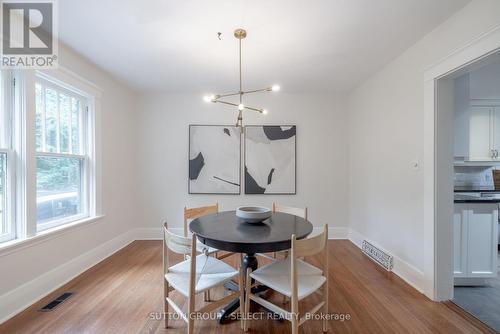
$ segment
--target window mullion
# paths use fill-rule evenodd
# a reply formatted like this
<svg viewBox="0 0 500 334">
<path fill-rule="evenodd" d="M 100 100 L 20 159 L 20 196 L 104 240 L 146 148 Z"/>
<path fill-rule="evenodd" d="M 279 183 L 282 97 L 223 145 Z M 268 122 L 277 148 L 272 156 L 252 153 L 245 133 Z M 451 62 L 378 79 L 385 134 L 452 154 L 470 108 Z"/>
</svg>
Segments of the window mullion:
<svg viewBox="0 0 500 334">
<path fill-rule="evenodd" d="M 42 123 L 41 121 L 42 127 L 42 132 L 41 130 L 42 136 L 42 145 L 41 149 L 42 151 L 46 151 L 46 100 L 46 89 L 45 85 L 41 84 L 41 100 L 42 98 L 41 104 L 42 108 L 41 112 L 42 116 Z"/>
<path fill-rule="evenodd" d="M 6 215 L 6 219 L 8 219 L 9 223 L 9 231 L 10 239 L 14 239 L 16 235 L 15 219 L 16 205 L 16 200 L 15 202 L 16 194 L 16 175 L 15 170 L 16 172 L 15 153 L 10 149 L 7 153 L 7 176 L 6 183 L 8 191 L 5 193 L 8 195 L 6 199 L 6 207 L 8 210 L 8 215 Z"/>
<path fill-rule="evenodd" d="M 73 152 L 72 135 L 72 126 L 73 106 L 73 102 L 72 104 L 73 99 L 70 95 L 69 98 L 69 106 L 68 125 L 68 138 L 69 152 L 71 153 L 75 153 Z"/>
<path fill-rule="evenodd" d="M 84 101 L 80 100 L 79 101 L 79 117 L 80 121 L 79 130 L 79 148 L 82 154 L 87 154 L 86 139 L 87 136 L 84 130 L 85 129 L 87 129 L 87 125 L 86 121 L 87 119 L 86 114 L 87 108 L 85 103 L 84 105 Z"/>
<path fill-rule="evenodd" d="M 17 168 L 18 177 L 16 177 L 18 191 L 16 195 L 17 207 L 16 211 L 17 223 L 17 237 L 22 239 L 36 235 L 36 172 L 37 168 L 36 157 L 36 135 L 35 131 L 36 117 L 36 106 L 35 73 L 31 71 L 18 71 L 16 74 L 16 86 L 14 91 L 16 108 L 15 107 L 16 123 L 16 129 L 19 130 L 16 136 Z"/>
<path fill-rule="evenodd" d="M 79 131 L 81 132 L 85 132 L 84 137 L 82 152 L 82 154 L 85 154 L 87 158 L 83 162 L 83 174 L 82 181 L 85 182 L 82 186 L 85 192 L 84 201 L 86 201 L 82 203 L 90 213 L 91 207 L 90 203 L 91 199 L 91 191 L 94 191 L 91 188 L 91 168 L 90 166 L 91 162 L 89 156 L 91 151 L 89 148 L 90 142 L 90 137 L 89 132 L 92 128 L 89 123 L 89 115 L 88 104 L 81 101 L 80 105 L 82 109 L 82 113 L 80 114 L 85 114 L 83 118 L 83 122 L 85 131 Z"/>
<path fill-rule="evenodd" d="M 56 99 L 57 99 L 56 103 L 57 107 L 56 120 L 56 152 L 61 152 L 60 139 L 61 141 L 60 134 L 60 98 L 59 91 L 56 91 Z"/>
</svg>

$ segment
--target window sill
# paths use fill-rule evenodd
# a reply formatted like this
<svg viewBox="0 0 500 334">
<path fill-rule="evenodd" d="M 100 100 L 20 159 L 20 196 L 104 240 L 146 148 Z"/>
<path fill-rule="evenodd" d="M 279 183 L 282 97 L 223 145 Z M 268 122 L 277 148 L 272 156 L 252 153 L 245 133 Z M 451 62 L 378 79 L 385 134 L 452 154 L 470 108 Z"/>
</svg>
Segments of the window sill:
<svg viewBox="0 0 500 334">
<path fill-rule="evenodd" d="M 19 251 L 58 237 L 63 235 L 69 232 L 95 223 L 105 217 L 105 215 L 97 215 L 99 216 L 88 217 L 77 221 L 41 231 L 34 236 L 23 239 L 19 239 L 13 240 L 0 244 L 0 257 Z"/>
</svg>

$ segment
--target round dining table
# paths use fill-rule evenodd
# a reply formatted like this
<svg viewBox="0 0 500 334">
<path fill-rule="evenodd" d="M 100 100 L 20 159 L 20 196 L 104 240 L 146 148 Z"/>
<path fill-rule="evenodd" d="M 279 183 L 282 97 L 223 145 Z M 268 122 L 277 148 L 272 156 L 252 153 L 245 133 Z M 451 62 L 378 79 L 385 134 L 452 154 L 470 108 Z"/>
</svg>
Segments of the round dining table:
<svg viewBox="0 0 500 334">
<path fill-rule="evenodd" d="M 255 254 L 287 250 L 291 248 L 291 238 L 294 234 L 298 240 L 307 237 L 313 230 L 312 224 L 304 218 L 286 213 L 272 213 L 271 217 L 260 223 L 247 223 L 238 218 L 235 211 L 225 211 L 196 218 L 189 225 L 190 231 L 196 234 L 200 242 L 208 246 L 224 251 L 244 254 L 242 266 L 245 273 L 249 267 L 253 271 L 258 268 L 258 261 Z M 230 315 L 239 308 L 239 299 L 235 299 L 219 312 L 219 320 L 222 324 Z M 254 287 L 254 293 L 265 291 L 268 287 L 262 286 Z M 226 288 L 237 291 L 238 287 L 234 284 L 227 284 Z"/>
</svg>

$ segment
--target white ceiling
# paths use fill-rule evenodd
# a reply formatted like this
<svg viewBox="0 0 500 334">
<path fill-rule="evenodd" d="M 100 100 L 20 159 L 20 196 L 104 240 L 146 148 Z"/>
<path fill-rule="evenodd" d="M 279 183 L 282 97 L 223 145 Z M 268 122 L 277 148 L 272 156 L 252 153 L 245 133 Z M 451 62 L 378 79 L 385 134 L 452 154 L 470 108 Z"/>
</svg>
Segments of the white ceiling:
<svg viewBox="0 0 500 334">
<path fill-rule="evenodd" d="M 248 36 L 243 43 L 244 86 L 249 89 L 262 87 L 272 83 L 279 83 L 285 91 L 293 92 L 332 91 L 348 91 L 386 64 L 466 4 L 469 0 L 270 0 L 153 0 L 145 1 L 123 0 L 59 0 L 59 34 L 62 41 L 133 88 L 143 91 L 193 92 L 201 93 L 233 91 L 237 84 L 237 42 L 232 33 L 235 28 L 242 27 L 248 30 Z M 218 31 L 222 32 L 222 42 L 217 37 Z"/>
</svg>

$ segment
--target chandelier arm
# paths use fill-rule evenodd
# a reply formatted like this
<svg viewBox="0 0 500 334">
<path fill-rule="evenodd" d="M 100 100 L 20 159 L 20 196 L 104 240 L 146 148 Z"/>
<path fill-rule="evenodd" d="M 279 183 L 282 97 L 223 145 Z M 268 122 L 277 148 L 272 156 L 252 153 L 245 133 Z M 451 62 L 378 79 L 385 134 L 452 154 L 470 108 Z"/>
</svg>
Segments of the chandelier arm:
<svg viewBox="0 0 500 334">
<path fill-rule="evenodd" d="M 214 103 L 220 103 L 224 104 L 238 107 L 239 105 L 234 103 L 220 100 L 215 100 Z M 260 113 L 263 113 L 263 109 L 253 108 L 255 107 L 244 106 L 244 110 L 245 109 L 256 111 Z M 238 113 L 241 114 L 241 111 Z"/>
<path fill-rule="evenodd" d="M 221 98 L 233 96 L 238 95 L 241 93 L 239 92 L 234 92 L 236 93 L 219 94 L 215 95 L 215 100 L 217 100 Z"/>
<path fill-rule="evenodd" d="M 229 102 L 220 100 L 215 100 L 214 103 L 220 103 L 224 104 L 238 107 L 240 105 L 233 103 Z"/>
<path fill-rule="evenodd" d="M 244 106 L 245 109 L 247 109 L 259 112 L 259 113 L 263 113 L 263 109 L 260 109 L 247 106 Z"/>
<path fill-rule="evenodd" d="M 246 91 L 241 92 L 244 94 L 256 93 L 259 92 L 271 91 L 271 88 L 263 88 L 265 89 L 261 89 Z"/>
</svg>

